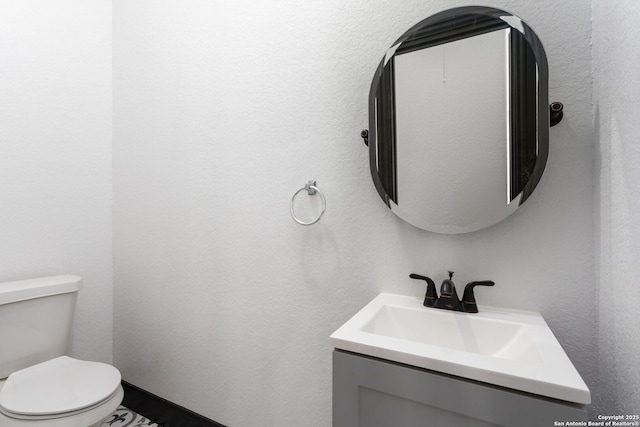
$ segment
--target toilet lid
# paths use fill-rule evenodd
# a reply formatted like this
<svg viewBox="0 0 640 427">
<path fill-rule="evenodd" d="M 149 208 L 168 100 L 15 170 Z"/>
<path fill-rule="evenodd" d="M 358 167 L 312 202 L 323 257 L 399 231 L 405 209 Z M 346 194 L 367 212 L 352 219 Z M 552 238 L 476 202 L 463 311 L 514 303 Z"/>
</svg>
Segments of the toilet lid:
<svg viewBox="0 0 640 427">
<path fill-rule="evenodd" d="M 78 360 L 66 356 L 62 356 L 13 373 L 9 376 L 4 385 L 0 390 L 0 407 L 4 412 L 27 416 L 52 415 L 79 410 L 93 405 L 111 396 L 120 384 L 121 378 L 119 371 L 114 367 L 103 363 Z"/>
</svg>

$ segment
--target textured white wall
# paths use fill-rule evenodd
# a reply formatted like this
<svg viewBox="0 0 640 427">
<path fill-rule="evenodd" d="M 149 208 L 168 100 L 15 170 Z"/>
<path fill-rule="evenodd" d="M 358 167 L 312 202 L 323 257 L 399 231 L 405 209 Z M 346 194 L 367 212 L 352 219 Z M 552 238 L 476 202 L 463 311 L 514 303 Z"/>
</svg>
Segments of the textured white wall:
<svg viewBox="0 0 640 427">
<path fill-rule="evenodd" d="M 610 2 L 603 0 L 593 0 L 593 44 L 594 110 L 596 134 L 599 145 L 595 168 L 600 171 L 597 178 L 596 209 L 599 254 L 598 271 L 599 330 L 599 381 L 598 394 L 607 413 L 637 414 L 640 407 L 640 371 L 637 366 L 640 352 L 640 333 L 637 313 L 640 306 L 640 293 L 637 286 L 640 273 L 640 222 L 637 217 L 640 210 L 640 121 L 640 83 L 640 50 L 637 43 L 640 38 L 640 3 L 633 0 Z"/>
<path fill-rule="evenodd" d="M 72 273 L 81 275 L 85 280 L 77 308 L 72 354 L 78 357 L 109 362 L 112 357 L 111 148 L 111 2 L 103 0 L 19 0 L 0 0 L 0 281 L 15 280 L 53 274 Z"/>
<path fill-rule="evenodd" d="M 394 40 L 417 21 L 442 9 L 470 3 L 466 0 L 341 1 L 215 2 L 200 0 L 183 1 L 115 0 L 114 5 L 114 361 L 128 381 L 233 427 L 264 425 L 327 426 L 331 418 L 331 349 L 327 336 L 380 291 L 422 295 L 425 287 L 407 276 L 412 272 L 428 274 L 440 281 L 453 269 L 460 284 L 475 279 L 494 279 L 497 287 L 477 292 L 480 303 L 541 311 L 590 387 L 597 388 L 593 213 L 593 126 L 591 104 L 591 4 L 583 1 L 481 1 L 516 13 L 536 30 L 546 48 L 550 65 L 550 98 L 565 103 L 565 120 L 551 131 L 550 159 L 538 189 L 521 210 L 494 227 L 470 235 L 446 236 L 420 231 L 394 217 L 379 198 L 371 182 L 366 149 L 358 134 L 366 126 L 369 83 L 382 55 Z M 315 227 L 300 227 L 288 216 L 289 198 L 309 179 L 316 179 L 327 198 L 327 213 Z"/>
</svg>

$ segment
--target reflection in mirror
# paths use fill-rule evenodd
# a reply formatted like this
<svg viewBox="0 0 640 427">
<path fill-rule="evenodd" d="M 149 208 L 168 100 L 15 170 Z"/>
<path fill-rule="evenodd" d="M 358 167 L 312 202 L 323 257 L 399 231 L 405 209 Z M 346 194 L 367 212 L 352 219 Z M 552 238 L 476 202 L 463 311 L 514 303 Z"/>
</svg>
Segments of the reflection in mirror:
<svg viewBox="0 0 640 427">
<path fill-rule="evenodd" d="M 395 214 L 419 228 L 442 233 L 462 233 L 478 230 L 495 224 L 514 212 L 529 196 L 539 180 L 545 165 L 548 151 L 547 64 L 539 40 L 526 24 L 506 12 L 484 7 L 464 7 L 443 12 L 421 22 L 403 35 L 386 54 L 377 71 L 371 88 L 369 145 L 372 176 L 378 192 Z"/>
</svg>

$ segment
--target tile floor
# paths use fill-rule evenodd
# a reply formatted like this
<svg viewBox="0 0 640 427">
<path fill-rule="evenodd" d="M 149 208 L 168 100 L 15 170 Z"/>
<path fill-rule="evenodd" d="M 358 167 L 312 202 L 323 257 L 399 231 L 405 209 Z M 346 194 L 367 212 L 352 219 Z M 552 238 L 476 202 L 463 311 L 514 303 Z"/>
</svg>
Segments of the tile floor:
<svg viewBox="0 0 640 427">
<path fill-rule="evenodd" d="M 121 405 L 112 415 L 103 422 L 102 427 L 163 427 L 155 423 L 140 415 Z"/>
</svg>

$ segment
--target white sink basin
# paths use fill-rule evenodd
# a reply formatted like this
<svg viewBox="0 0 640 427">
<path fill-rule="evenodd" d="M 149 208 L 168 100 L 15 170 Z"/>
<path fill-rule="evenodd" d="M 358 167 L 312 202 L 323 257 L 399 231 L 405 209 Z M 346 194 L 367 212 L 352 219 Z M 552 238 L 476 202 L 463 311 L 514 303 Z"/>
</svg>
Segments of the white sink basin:
<svg viewBox="0 0 640 427">
<path fill-rule="evenodd" d="M 331 344 L 336 348 L 454 375 L 544 396 L 582 404 L 590 404 L 590 391 L 539 313 L 498 308 L 479 307 L 480 313 L 475 314 L 463 313 L 423 307 L 421 299 L 403 295 L 380 294 L 330 336 Z"/>
</svg>

